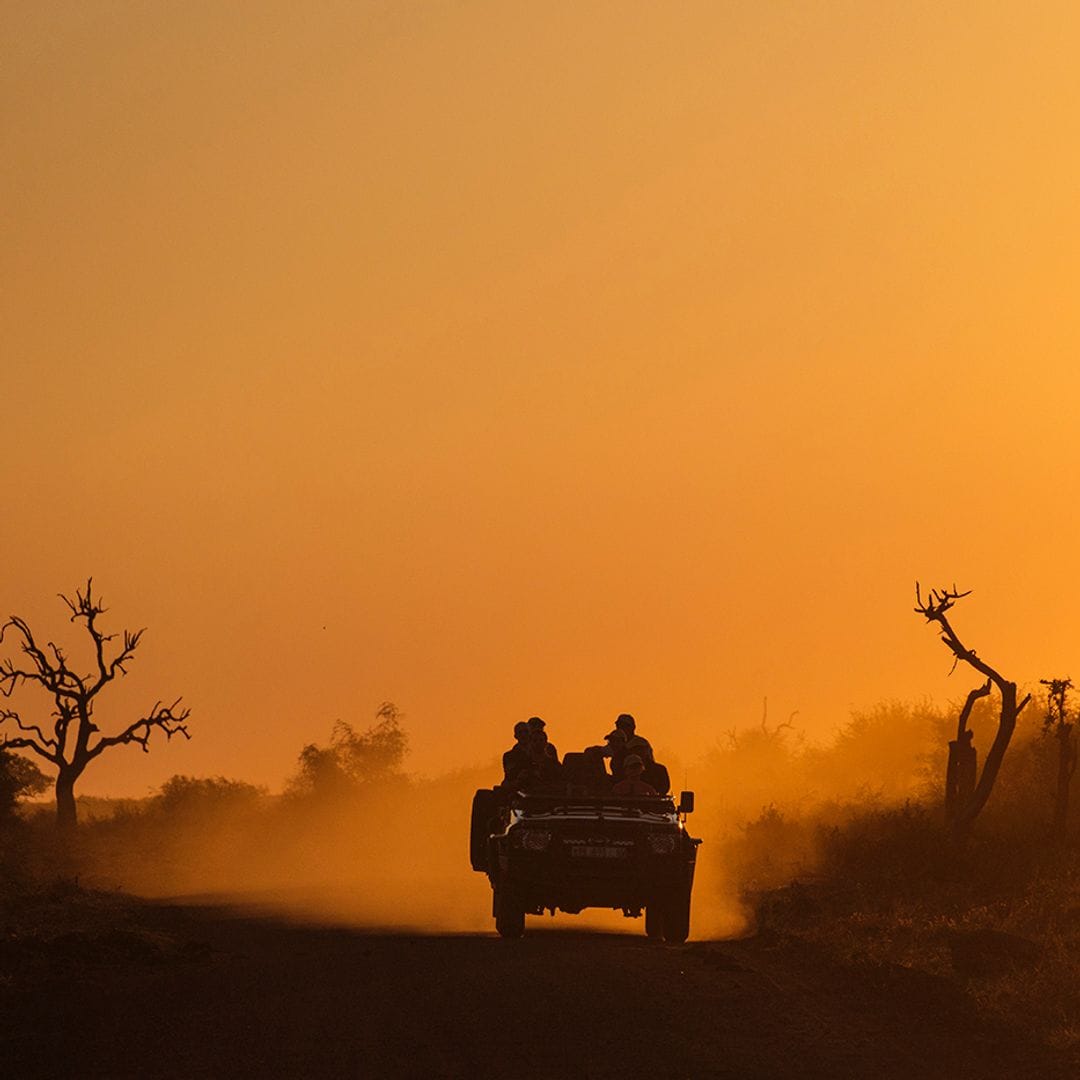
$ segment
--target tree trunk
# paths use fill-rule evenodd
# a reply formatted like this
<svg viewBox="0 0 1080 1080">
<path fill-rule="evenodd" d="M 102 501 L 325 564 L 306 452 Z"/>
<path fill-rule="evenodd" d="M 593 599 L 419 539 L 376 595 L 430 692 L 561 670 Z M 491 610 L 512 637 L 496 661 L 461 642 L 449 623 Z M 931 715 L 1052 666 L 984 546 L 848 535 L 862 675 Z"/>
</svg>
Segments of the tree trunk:
<svg viewBox="0 0 1080 1080">
<path fill-rule="evenodd" d="M 64 832 L 70 832 L 75 829 L 77 821 L 77 815 L 74 791 L 74 786 L 77 774 L 67 770 L 61 770 L 57 777 L 55 788 L 58 827 Z"/>
<path fill-rule="evenodd" d="M 1076 766 L 1076 748 L 1073 733 L 1073 724 L 1061 723 L 1057 732 L 1058 748 L 1058 772 L 1053 827 L 1055 837 L 1059 840 L 1064 840 L 1067 828 L 1071 782 Z"/>
<path fill-rule="evenodd" d="M 995 784 L 1001 764 L 1015 728 L 1018 715 L 1028 701 L 1027 697 L 1018 706 L 1016 684 L 1001 681 L 998 685 L 1002 696 L 997 733 L 986 757 L 982 772 L 971 795 L 959 809 L 954 822 L 954 835 L 961 840 L 965 838 L 972 824 L 987 802 Z"/>
<path fill-rule="evenodd" d="M 945 802 L 945 822 L 950 825 L 955 824 L 966 806 L 970 802 L 976 786 L 977 770 L 977 753 L 972 743 L 972 732 L 964 731 L 961 738 L 949 742 L 949 753 L 946 779 Z"/>
<path fill-rule="evenodd" d="M 945 781 L 944 800 L 944 811 L 946 824 L 951 826 L 956 817 L 958 805 L 957 774 L 958 742 L 951 739 L 948 744 L 948 757 Z"/>
</svg>

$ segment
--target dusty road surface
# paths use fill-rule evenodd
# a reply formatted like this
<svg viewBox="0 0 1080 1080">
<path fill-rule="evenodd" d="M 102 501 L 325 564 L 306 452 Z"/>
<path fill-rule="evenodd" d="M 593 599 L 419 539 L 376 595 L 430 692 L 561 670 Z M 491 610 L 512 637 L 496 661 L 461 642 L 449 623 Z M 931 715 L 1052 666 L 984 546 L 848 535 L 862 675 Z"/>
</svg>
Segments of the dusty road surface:
<svg viewBox="0 0 1080 1080">
<path fill-rule="evenodd" d="M 318 927 L 237 914 L 222 908 L 149 907 L 137 931 L 74 936 L 15 962 L 0 995 L 0 1075 L 7 1077 L 304 1077 L 618 1080 L 685 1078 L 1007 1078 L 1074 1076 L 1075 1064 L 1025 1045 L 1020 1033 L 985 1029 L 935 981 L 900 971 L 853 976 L 760 940 L 663 946 L 639 936 L 546 930 L 512 943 L 489 936 L 426 936 Z"/>
</svg>

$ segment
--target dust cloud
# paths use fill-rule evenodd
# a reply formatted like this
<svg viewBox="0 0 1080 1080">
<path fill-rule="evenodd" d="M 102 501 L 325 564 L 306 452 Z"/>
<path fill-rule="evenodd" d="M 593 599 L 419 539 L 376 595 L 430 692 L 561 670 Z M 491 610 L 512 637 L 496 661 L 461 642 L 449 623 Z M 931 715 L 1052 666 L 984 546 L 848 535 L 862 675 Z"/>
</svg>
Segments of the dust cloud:
<svg viewBox="0 0 1080 1080">
<path fill-rule="evenodd" d="M 404 773 L 405 738 L 373 769 L 373 732 L 386 730 L 386 722 L 365 734 L 349 732 L 328 748 L 308 747 L 301 756 L 301 772 L 277 795 L 233 779 L 175 777 L 153 798 L 136 802 L 85 804 L 81 876 L 86 884 L 127 890 L 145 897 L 223 902 L 300 919 L 436 933 L 491 932 L 491 891 L 485 876 L 469 869 L 467 845 L 472 792 L 495 782 L 500 772 L 496 761 L 429 779 Z M 699 809 L 688 821 L 692 834 L 702 837 L 694 895 L 692 935 L 698 939 L 735 937 L 754 928 L 749 894 L 815 871 L 821 829 L 853 813 L 900 803 L 924 793 L 941 764 L 936 757 L 945 743 L 949 711 L 892 702 L 852 716 L 826 744 L 809 743 L 792 723 L 759 722 L 721 736 L 693 762 L 669 761 L 673 777 L 687 776 Z M 642 933 L 642 924 L 616 913 L 591 911 L 580 915 L 530 920 L 530 927 L 589 928 Z M 343 755 L 350 745 L 367 755 L 359 781 Z M 335 754 L 336 782 L 326 782 L 327 755 Z"/>
</svg>

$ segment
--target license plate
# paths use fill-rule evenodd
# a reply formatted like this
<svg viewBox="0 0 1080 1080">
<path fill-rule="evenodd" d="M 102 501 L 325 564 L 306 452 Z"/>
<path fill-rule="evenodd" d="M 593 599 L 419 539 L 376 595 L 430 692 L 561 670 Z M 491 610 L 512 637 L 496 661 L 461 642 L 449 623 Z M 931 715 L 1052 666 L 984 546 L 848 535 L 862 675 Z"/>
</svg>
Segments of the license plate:
<svg viewBox="0 0 1080 1080">
<path fill-rule="evenodd" d="M 571 855 L 577 857 L 604 859 L 614 859 L 625 858 L 628 849 L 622 847 L 577 845 L 571 848 Z"/>
</svg>

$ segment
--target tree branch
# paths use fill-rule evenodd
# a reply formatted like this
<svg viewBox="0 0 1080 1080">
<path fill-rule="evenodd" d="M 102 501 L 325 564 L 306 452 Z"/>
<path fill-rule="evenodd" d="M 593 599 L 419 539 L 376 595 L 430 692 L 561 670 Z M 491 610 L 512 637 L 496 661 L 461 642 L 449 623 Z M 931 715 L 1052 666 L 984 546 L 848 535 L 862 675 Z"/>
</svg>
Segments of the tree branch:
<svg viewBox="0 0 1080 1080">
<path fill-rule="evenodd" d="M 39 726 L 24 723 L 18 713 L 12 710 L 4 709 L 0 711 L 0 726 L 9 721 L 14 721 L 19 730 L 37 738 L 19 737 L 11 738 L 0 732 L 0 750 L 27 748 L 53 764 L 59 764 L 59 747 L 56 740 L 48 738 Z"/>
<path fill-rule="evenodd" d="M 113 680 L 118 672 L 123 675 L 127 674 L 126 666 L 137 648 L 145 628 L 134 632 L 123 630 L 123 644 L 118 653 L 110 660 L 106 655 L 106 645 L 116 639 L 116 635 L 103 633 L 96 625 L 97 617 L 107 611 L 102 601 L 93 597 L 91 576 L 88 580 L 85 592 L 76 589 L 74 600 L 63 594 L 59 594 L 71 613 L 70 622 L 83 621 L 93 643 L 98 679 L 86 693 L 87 700 L 93 698 L 105 685 Z"/>
<path fill-rule="evenodd" d="M 924 601 L 922 597 L 920 584 L 916 581 L 916 594 L 917 604 L 914 610 L 925 617 L 928 622 L 936 623 L 940 628 L 940 638 L 953 654 L 957 661 L 963 661 L 990 680 L 1003 692 L 1009 682 L 990 665 L 977 656 L 976 652 L 963 645 L 947 617 L 947 613 L 954 605 L 957 600 L 970 595 L 971 591 L 959 592 L 954 584 L 951 589 L 932 589 L 928 598 Z"/>
<path fill-rule="evenodd" d="M 43 747 L 52 747 L 55 751 L 59 746 L 55 739 L 48 738 L 39 726 L 24 723 L 19 713 L 8 709 L 0 709 L 0 727 L 7 721 L 14 721 L 19 730 L 29 734 L 36 735 Z"/>
<path fill-rule="evenodd" d="M 135 743 L 141 746 L 144 752 L 149 752 L 148 742 L 152 731 L 156 729 L 163 731 L 167 739 L 179 734 L 190 740 L 186 722 L 191 713 L 188 708 L 177 711 L 182 699 L 178 699 L 168 707 L 158 701 L 146 716 L 134 722 L 122 732 L 113 736 L 100 737 L 97 743 L 88 750 L 87 761 L 97 756 L 104 750 L 112 746 Z"/>
<path fill-rule="evenodd" d="M 962 741 L 967 728 L 967 724 L 976 701 L 990 694 L 992 683 L 988 678 L 983 685 L 970 691 L 958 719 L 957 738 L 958 742 Z"/>
<path fill-rule="evenodd" d="M 82 688 L 82 681 L 67 668 L 63 661 L 63 654 L 53 646 L 54 653 L 59 657 L 59 667 L 53 666 L 35 641 L 28 625 L 20 617 L 12 616 L 0 629 L 0 644 L 9 627 L 13 627 L 23 638 L 19 649 L 33 661 L 34 671 L 17 668 L 10 658 L 0 662 L 0 693 L 9 698 L 21 681 L 39 683 L 56 697 L 63 696 L 73 699 L 77 698 Z M 69 677 L 75 686 L 64 684 Z"/>
</svg>

